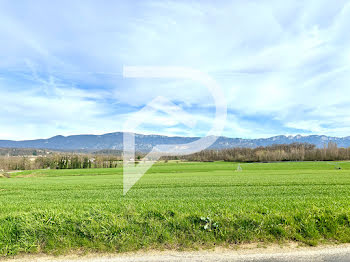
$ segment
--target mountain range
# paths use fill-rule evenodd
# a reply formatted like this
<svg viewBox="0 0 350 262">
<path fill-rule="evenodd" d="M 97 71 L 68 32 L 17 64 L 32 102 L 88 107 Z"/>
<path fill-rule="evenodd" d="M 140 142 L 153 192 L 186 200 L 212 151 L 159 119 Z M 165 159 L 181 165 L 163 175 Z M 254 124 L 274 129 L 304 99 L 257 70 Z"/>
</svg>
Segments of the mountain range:
<svg viewBox="0 0 350 262">
<path fill-rule="evenodd" d="M 36 148 L 58 150 L 97 150 L 106 149 L 123 150 L 123 132 L 115 132 L 101 135 L 79 135 L 63 136 L 59 135 L 47 139 L 25 140 L 20 141 L 6 140 L 0 140 L 0 147 L 5 148 Z M 308 143 L 316 145 L 318 147 L 322 147 L 330 141 L 337 143 L 339 147 L 350 147 L 350 136 L 346 137 L 333 137 L 321 135 L 316 135 L 302 136 L 300 135 L 290 136 L 281 135 L 268 138 L 251 139 L 233 138 L 220 136 L 217 140 L 211 147 L 213 149 L 220 149 L 236 147 L 246 147 L 253 148 L 261 146 L 267 146 L 275 144 Z M 192 142 L 200 138 L 198 137 L 189 137 L 154 135 L 149 135 L 135 134 L 135 146 L 137 151 L 144 152 L 150 151 L 155 145 L 164 144 L 182 144 Z"/>
</svg>

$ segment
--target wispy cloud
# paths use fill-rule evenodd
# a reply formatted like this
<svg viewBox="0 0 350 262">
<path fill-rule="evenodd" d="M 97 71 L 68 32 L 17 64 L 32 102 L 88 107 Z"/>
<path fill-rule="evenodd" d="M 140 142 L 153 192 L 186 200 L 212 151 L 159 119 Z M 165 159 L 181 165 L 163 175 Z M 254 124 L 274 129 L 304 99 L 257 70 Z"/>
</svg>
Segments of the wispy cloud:
<svg viewBox="0 0 350 262">
<path fill-rule="evenodd" d="M 190 81 L 145 79 L 122 79 L 122 65 L 159 66 L 184 66 L 202 70 L 212 76 L 224 90 L 229 108 L 228 120 L 224 135 L 235 137 L 258 137 L 281 134 L 318 133 L 341 136 L 350 135 L 349 91 L 350 47 L 350 5 L 349 1 L 330 2 L 326 0 L 296 1 L 167 1 L 150 0 L 146 1 L 115 1 L 107 2 L 85 1 L 39 1 L 34 5 L 29 1 L 0 1 L 0 94 L 3 99 L 0 115 L 0 138 L 19 139 L 46 137 L 58 134 L 99 133 L 122 130 L 123 123 L 132 113 L 137 111 L 157 96 L 164 96 L 197 118 L 197 126 L 193 128 L 183 126 L 169 117 L 161 114 L 154 118 L 145 116 L 145 124 L 138 132 L 190 135 L 203 135 L 210 127 L 214 113 L 213 100 L 210 94 L 204 87 Z"/>
</svg>

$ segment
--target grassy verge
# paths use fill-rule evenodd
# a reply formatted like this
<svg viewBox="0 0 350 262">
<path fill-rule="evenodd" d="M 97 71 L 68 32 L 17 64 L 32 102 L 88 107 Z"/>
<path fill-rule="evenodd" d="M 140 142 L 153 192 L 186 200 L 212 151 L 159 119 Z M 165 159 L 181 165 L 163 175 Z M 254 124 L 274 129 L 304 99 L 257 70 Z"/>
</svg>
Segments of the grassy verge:
<svg viewBox="0 0 350 262">
<path fill-rule="evenodd" d="M 254 242 L 273 242 L 296 241 L 310 245 L 332 242 L 350 242 L 350 163 L 341 163 L 342 170 L 335 170 L 331 164 L 314 162 L 262 164 L 241 164 L 243 172 L 234 172 L 238 164 L 216 162 L 212 163 L 176 163 L 158 164 L 151 169 L 126 196 L 122 196 L 122 177 L 120 169 L 70 170 L 42 170 L 17 173 L 12 178 L 0 178 L 0 254 L 4 256 L 17 254 L 21 252 L 32 253 L 44 252 L 51 253 L 60 253 L 76 249 L 119 252 L 150 248 L 191 248 Z"/>
</svg>

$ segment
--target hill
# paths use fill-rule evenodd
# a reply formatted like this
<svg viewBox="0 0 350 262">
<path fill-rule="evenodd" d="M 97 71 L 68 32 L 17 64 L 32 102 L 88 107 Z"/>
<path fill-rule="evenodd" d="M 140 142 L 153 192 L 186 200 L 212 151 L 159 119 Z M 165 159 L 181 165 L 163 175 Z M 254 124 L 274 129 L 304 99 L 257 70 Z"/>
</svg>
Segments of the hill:
<svg viewBox="0 0 350 262">
<path fill-rule="evenodd" d="M 59 135 L 47 139 L 25 140 L 21 141 L 5 140 L 0 140 L 0 147 L 7 148 L 42 148 L 58 150 L 100 150 L 104 149 L 123 150 L 123 132 L 115 132 L 102 135 L 81 135 L 63 136 Z M 350 137 L 341 137 L 343 138 L 320 135 L 300 136 L 302 135 L 292 136 L 281 135 L 268 138 L 250 139 L 220 137 L 211 148 L 214 149 L 220 149 L 236 147 L 244 147 L 253 148 L 261 146 L 267 146 L 275 144 L 307 143 L 314 144 L 318 147 L 322 147 L 330 141 L 337 143 L 339 147 L 350 147 Z M 191 142 L 200 138 L 198 137 L 172 137 L 160 135 L 149 135 L 135 134 L 136 151 L 147 152 L 156 145 L 161 144 L 182 144 Z"/>
</svg>

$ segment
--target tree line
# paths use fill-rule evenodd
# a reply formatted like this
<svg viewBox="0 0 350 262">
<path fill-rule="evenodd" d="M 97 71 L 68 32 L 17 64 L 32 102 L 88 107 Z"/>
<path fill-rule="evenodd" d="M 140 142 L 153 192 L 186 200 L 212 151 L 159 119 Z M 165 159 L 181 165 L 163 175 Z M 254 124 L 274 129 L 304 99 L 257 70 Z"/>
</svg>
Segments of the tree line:
<svg viewBox="0 0 350 262">
<path fill-rule="evenodd" d="M 191 155 L 171 157 L 162 157 L 162 160 L 203 161 L 203 162 L 214 161 L 251 162 L 264 162 L 287 161 L 331 161 L 350 160 L 350 148 L 338 148 L 336 143 L 330 142 L 322 148 L 318 148 L 314 145 L 306 143 L 283 144 L 252 148 L 233 148 L 217 150 L 205 150 Z M 122 155 L 118 152 L 112 152 L 117 154 L 111 154 L 107 151 L 100 155 L 77 153 L 62 153 L 52 152 L 46 155 L 12 156 L 0 156 L 0 169 L 5 170 L 12 170 L 51 169 L 109 168 L 114 168 L 122 164 Z M 138 153 L 135 160 L 141 161 L 145 154 Z"/>
<path fill-rule="evenodd" d="M 105 155 L 74 154 L 57 153 L 57 154 L 42 156 L 0 156 L 0 169 L 5 170 L 20 170 L 43 169 L 59 169 L 102 168 L 115 168 L 120 164 L 121 156 Z"/>
<path fill-rule="evenodd" d="M 350 148 L 338 148 L 336 143 L 330 142 L 322 148 L 316 148 L 316 145 L 305 143 L 282 144 L 253 148 L 233 148 L 217 150 L 205 150 L 191 155 L 176 157 L 164 157 L 163 160 L 171 160 L 202 161 L 222 161 L 245 162 L 263 162 L 286 161 L 329 161 L 350 160 Z"/>
</svg>

